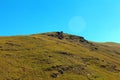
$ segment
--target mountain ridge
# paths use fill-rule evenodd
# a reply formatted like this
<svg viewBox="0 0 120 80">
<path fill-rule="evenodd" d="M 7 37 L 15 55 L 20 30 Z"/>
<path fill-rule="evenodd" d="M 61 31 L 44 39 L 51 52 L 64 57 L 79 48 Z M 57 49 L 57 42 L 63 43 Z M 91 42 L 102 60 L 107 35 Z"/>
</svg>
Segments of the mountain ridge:
<svg viewBox="0 0 120 80">
<path fill-rule="evenodd" d="M 33 33 L 29 34 L 24 34 L 20 35 L 22 34 L 14 35 L 0 35 L 0 37 L 9 37 L 22 36 L 28 36 L 33 35 L 46 34 L 55 33 L 59 31 L 54 31 L 56 32 L 47 32 L 37 33 L 31 34 Z M 98 41 L 94 41 L 87 39 L 90 43 L 91 42 L 95 43 L 93 42 L 98 43 L 109 43 L 120 44 L 119 42 L 109 41 L 100 41 L 102 42 Z M 63 34 L 66 34 L 75 36 L 79 36 L 80 38 L 80 35 L 73 34 L 65 33 Z M 82 36 L 81 35 L 81 37 L 82 37 Z"/>
</svg>

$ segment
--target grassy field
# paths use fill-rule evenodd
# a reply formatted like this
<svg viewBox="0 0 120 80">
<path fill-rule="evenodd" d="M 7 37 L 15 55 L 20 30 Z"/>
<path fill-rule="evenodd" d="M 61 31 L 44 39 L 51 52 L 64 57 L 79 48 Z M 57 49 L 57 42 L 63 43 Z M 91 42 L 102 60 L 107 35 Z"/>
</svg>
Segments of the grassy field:
<svg viewBox="0 0 120 80">
<path fill-rule="evenodd" d="M 67 34 L 63 34 L 64 37 L 61 39 L 59 39 L 57 34 L 55 33 L 45 33 L 43 34 L 37 34 L 26 36 L 18 36 L 4 37 L 0 37 L 0 80 L 120 80 L 120 44 L 112 43 L 100 43 L 90 42 L 86 40 L 82 37 Z"/>
</svg>

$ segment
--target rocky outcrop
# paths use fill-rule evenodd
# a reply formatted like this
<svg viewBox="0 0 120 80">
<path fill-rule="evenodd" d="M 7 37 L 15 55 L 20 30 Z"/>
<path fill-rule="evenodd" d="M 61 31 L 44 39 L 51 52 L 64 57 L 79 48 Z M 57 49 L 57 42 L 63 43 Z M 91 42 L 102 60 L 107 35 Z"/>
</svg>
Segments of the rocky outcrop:
<svg viewBox="0 0 120 80">
<path fill-rule="evenodd" d="M 50 74 L 52 75 L 49 75 L 53 78 L 56 78 L 62 75 L 67 72 L 71 72 L 79 75 L 87 76 L 89 75 L 87 74 L 92 75 L 91 72 L 92 71 L 90 71 L 83 65 L 73 65 L 75 66 L 71 65 L 67 66 L 63 65 L 55 65 L 57 66 L 52 66 L 46 69 L 45 70 L 45 71 L 49 71 L 53 72 L 53 71 L 55 72 Z"/>
<path fill-rule="evenodd" d="M 93 51 L 98 50 L 98 47 L 96 46 L 91 42 L 85 39 L 84 37 L 80 36 L 72 35 L 64 34 L 62 30 L 61 32 L 55 32 L 46 34 L 44 35 L 48 35 L 48 36 L 57 38 L 61 40 L 63 40 L 63 39 L 68 41 L 71 42 L 79 44 L 82 44 L 83 47 L 87 47 L 91 50 Z"/>
<path fill-rule="evenodd" d="M 64 38 L 63 33 L 63 31 L 59 32 L 56 32 L 56 37 L 57 35 L 58 39 L 63 39 Z"/>
</svg>

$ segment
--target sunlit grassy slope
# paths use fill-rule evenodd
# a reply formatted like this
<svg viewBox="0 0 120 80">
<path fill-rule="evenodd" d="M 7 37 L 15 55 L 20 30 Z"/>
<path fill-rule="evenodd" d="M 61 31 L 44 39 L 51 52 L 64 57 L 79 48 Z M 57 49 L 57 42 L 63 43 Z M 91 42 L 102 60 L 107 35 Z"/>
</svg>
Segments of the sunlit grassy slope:
<svg viewBox="0 0 120 80">
<path fill-rule="evenodd" d="M 98 43 L 90 42 L 86 40 L 82 37 L 66 34 L 64 34 L 64 38 L 58 40 L 58 36 L 54 33 L 45 33 L 43 34 L 36 34 L 28 36 L 22 36 L 4 37 L 0 37 L 0 80 L 120 80 L 120 46 L 119 44 L 109 43 Z"/>
</svg>

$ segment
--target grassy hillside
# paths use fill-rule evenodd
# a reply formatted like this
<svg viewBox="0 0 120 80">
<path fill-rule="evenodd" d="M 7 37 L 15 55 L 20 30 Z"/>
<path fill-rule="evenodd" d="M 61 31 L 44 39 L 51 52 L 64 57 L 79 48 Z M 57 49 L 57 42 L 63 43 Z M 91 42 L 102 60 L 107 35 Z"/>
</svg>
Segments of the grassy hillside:
<svg viewBox="0 0 120 80">
<path fill-rule="evenodd" d="M 98 43 L 90 42 L 86 40 L 82 37 L 66 34 L 61 35 L 57 33 L 54 32 L 52 33 L 36 34 L 28 36 L 20 36 L 4 37 L 0 37 L 0 80 L 120 80 L 120 45 L 118 44 L 104 43 Z"/>
</svg>

